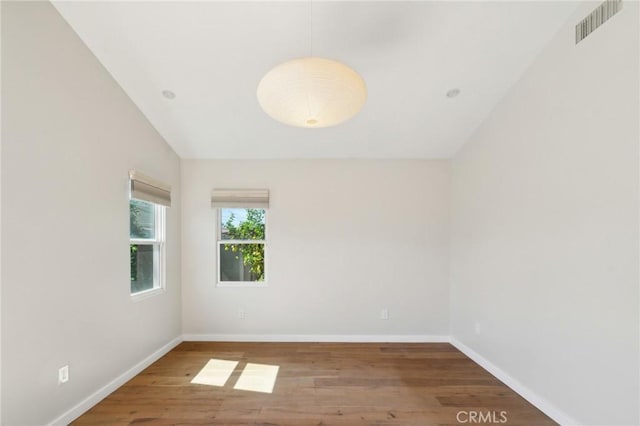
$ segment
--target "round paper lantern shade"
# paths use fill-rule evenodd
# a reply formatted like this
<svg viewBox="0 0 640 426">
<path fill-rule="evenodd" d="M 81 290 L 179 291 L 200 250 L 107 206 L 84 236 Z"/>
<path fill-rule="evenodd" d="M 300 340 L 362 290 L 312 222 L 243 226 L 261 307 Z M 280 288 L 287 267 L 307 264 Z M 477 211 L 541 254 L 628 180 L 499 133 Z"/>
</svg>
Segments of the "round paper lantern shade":
<svg viewBox="0 0 640 426">
<path fill-rule="evenodd" d="M 327 127 L 336 125 L 349 119 L 358 113 L 365 103 L 367 96 L 366 85 L 360 75 L 342 63 L 323 58 L 311 57 L 291 60 L 277 66 L 267 73 L 259 83 L 257 91 L 257 98 L 264 111 L 273 118 L 288 125 L 300 127 Z"/>
</svg>

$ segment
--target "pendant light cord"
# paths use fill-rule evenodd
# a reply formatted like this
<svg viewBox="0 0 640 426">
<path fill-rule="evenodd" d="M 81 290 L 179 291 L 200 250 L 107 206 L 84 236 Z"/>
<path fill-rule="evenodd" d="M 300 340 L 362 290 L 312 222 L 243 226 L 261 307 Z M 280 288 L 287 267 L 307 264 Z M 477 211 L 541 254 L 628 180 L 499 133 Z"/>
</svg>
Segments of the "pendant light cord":
<svg viewBox="0 0 640 426">
<path fill-rule="evenodd" d="M 313 0 L 310 0 L 310 8 L 309 6 L 310 12 L 310 57 L 313 57 Z"/>
</svg>

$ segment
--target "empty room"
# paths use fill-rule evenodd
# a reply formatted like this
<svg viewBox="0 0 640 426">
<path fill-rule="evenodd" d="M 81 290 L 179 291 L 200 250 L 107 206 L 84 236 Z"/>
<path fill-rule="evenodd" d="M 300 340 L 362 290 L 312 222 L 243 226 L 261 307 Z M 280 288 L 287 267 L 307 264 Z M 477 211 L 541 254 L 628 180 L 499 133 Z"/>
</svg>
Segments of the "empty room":
<svg viewBox="0 0 640 426">
<path fill-rule="evenodd" d="M 0 422 L 3 426 L 114 425 L 579 425 L 623 426 L 640 424 L 640 2 L 629 0 L 581 1 L 1 1 Z"/>
</svg>

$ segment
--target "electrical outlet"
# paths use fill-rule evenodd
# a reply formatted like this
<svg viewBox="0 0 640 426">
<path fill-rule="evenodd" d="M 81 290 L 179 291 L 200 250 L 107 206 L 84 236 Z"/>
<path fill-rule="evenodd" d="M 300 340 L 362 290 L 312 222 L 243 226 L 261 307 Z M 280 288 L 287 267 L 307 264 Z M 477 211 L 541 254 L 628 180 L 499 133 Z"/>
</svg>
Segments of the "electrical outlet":
<svg viewBox="0 0 640 426">
<path fill-rule="evenodd" d="M 475 322 L 475 333 L 479 335 L 481 332 L 481 326 L 479 322 Z"/>
<path fill-rule="evenodd" d="M 70 366 L 66 365 L 62 367 L 61 367 L 58 372 L 58 384 L 62 384 L 68 382 L 69 380 L 69 367 Z"/>
<path fill-rule="evenodd" d="M 242 309 L 238 309 L 237 315 L 238 319 L 245 319 L 245 311 Z"/>
<path fill-rule="evenodd" d="M 389 318 L 389 313 L 387 308 L 383 308 L 381 311 L 380 315 L 380 319 L 384 320 L 388 320 Z"/>
</svg>

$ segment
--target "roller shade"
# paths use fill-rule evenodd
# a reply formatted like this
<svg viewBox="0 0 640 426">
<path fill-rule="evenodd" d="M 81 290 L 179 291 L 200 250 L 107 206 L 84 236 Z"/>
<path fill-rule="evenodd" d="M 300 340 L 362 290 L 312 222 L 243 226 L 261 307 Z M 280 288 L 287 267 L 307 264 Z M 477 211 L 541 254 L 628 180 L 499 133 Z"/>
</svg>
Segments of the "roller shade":
<svg viewBox="0 0 640 426">
<path fill-rule="evenodd" d="M 171 187 L 168 185 L 135 171 L 129 171 L 130 183 L 130 195 L 131 199 L 142 200 L 169 207 L 171 206 Z"/>
<path fill-rule="evenodd" d="M 260 208 L 265 209 L 269 207 L 269 191 L 266 189 L 214 189 L 212 193 L 211 204 L 212 208 Z"/>
</svg>

